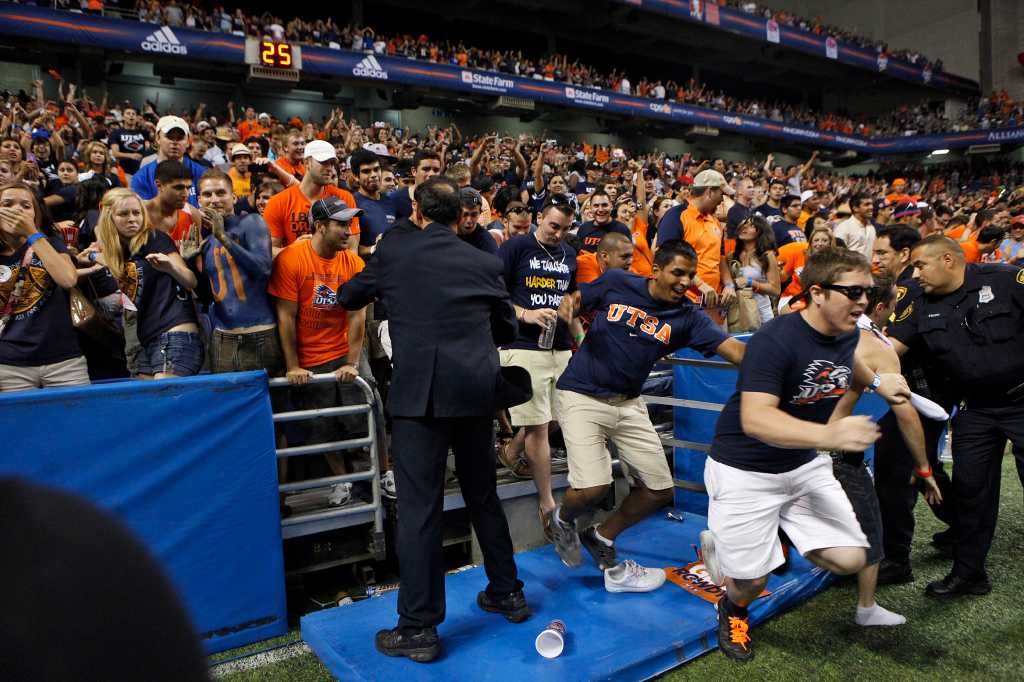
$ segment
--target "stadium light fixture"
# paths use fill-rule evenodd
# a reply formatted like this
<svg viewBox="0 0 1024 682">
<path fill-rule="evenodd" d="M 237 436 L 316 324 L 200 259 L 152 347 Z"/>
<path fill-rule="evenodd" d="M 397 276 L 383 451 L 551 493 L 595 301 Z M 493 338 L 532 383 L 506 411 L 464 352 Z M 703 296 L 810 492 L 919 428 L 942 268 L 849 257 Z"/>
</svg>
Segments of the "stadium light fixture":
<svg viewBox="0 0 1024 682">
<path fill-rule="evenodd" d="M 951 151 L 948 149 L 937 149 L 932 151 L 930 155 L 935 156 L 947 155 Z"/>
</svg>

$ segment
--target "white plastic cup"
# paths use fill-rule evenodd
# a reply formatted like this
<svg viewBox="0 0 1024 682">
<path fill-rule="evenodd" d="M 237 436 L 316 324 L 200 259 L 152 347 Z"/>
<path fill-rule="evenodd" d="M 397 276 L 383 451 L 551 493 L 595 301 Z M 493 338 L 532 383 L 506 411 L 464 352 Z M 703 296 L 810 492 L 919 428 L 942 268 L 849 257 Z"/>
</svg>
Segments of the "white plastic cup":
<svg viewBox="0 0 1024 682">
<path fill-rule="evenodd" d="M 566 629 L 564 622 L 556 619 L 550 622 L 543 631 L 539 633 L 535 641 L 535 646 L 538 653 L 545 658 L 552 659 L 560 656 L 564 649 L 564 641 Z"/>
</svg>

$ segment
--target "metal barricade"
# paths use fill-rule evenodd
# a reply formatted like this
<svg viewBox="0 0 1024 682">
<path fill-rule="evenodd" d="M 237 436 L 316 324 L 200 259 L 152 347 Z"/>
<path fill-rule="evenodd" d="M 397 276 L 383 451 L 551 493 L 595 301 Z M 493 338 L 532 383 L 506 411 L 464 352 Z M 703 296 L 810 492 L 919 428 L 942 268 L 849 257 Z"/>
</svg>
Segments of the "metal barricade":
<svg viewBox="0 0 1024 682">
<path fill-rule="evenodd" d="M 380 401 L 375 389 L 363 378 L 357 377 L 354 383 L 362 391 L 365 403 L 285 412 L 272 415 L 275 424 L 360 414 L 367 414 L 367 437 L 281 448 L 276 450 L 277 458 L 296 457 L 369 447 L 370 469 L 355 473 L 311 479 L 278 485 L 281 494 L 327 487 L 346 482 L 371 481 L 372 502 L 286 517 L 282 519 L 282 537 L 286 539 L 372 522 L 373 530 L 371 549 L 376 558 L 383 559 L 385 554 L 384 541 L 383 514 L 379 468 L 378 426 L 382 424 L 380 410 Z M 332 373 L 311 375 L 309 384 L 336 383 L 337 379 Z M 291 386 L 284 377 L 269 380 L 270 390 L 287 388 Z"/>
</svg>

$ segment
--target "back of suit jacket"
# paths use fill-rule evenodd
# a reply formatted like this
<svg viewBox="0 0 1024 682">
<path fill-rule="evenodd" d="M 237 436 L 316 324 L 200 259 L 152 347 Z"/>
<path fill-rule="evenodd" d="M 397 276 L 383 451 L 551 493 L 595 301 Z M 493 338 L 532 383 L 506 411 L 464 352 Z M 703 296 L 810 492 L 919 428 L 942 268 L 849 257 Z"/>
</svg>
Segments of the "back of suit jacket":
<svg viewBox="0 0 1024 682">
<path fill-rule="evenodd" d="M 449 227 L 434 223 L 423 230 L 405 231 L 383 239 L 365 271 L 341 288 L 338 302 L 349 309 L 361 307 L 376 297 L 387 306 L 393 350 L 393 377 L 389 395 L 391 415 L 398 417 L 436 416 L 441 417 L 493 415 L 499 364 L 496 345 L 509 343 L 515 336 L 516 324 L 513 309 L 502 279 L 502 261 L 460 240 Z"/>
</svg>

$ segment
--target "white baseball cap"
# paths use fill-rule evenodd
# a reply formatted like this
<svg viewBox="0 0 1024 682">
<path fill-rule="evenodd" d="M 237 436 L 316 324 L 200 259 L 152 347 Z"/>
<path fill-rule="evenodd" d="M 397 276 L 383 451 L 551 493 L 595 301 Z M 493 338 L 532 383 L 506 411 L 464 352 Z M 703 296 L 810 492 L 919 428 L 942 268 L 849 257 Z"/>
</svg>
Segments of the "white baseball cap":
<svg viewBox="0 0 1024 682">
<path fill-rule="evenodd" d="M 693 186 L 695 188 L 701 187 L 720 188 L 727 184 L 723 175 L 719 172 L 712 169 L 709 169 L 699 172 L 694 179 Z"/>
<path fill-rule="evenodd" d="M 337 154 L 334 146 L 328 142 L 323 140 L 314 140 L 306 143 L 304 153 L 304 158 L 312 158 L 319 162 L 323 162 L 337 158 Z"/>
<path fill-rule="evenodd" d="M 801 193 L 800 198 L 803 203 L 814 197 L 815 193 L 813 190 L 806 190 Z"/>
<path fill-rule="evenodd" d="M 190 133 L 190 128 L 187 122 L 183 119 L 177 116 L 163 116 L 158 120 L 156 128 L 158 133 L 166 134 L 175 129 L 180 129 L 188 136 Z"/>
<path fill-rule="evenodd" d="M 269 113 L 265 112 L 261 112 L 258 116 L 258 119 L 262 119 L 265 118 L 269 120 L 271 119 L 271 117 Z"/>
</svg>

